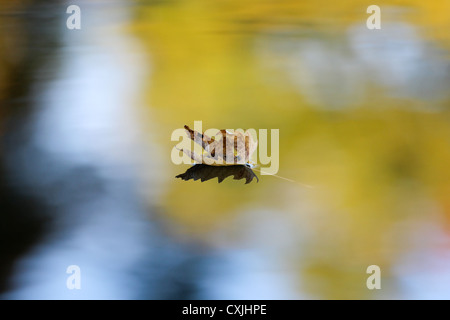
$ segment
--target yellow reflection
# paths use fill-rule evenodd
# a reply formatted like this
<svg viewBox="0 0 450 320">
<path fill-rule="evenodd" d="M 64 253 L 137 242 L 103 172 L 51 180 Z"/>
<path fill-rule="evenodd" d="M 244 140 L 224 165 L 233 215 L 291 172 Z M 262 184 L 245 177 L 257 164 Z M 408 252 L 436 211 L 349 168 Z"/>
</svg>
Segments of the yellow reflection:
<svg viewBox="0 0 450 320">
<path fill-rule="evenodd" d="M 388 277 L 397 257 L 409 249 L 407 235 L 397 226 L 404 221 L 438 220 L 437 215 L 450 222 L 450 131 L 449 96 L 445 92 L 447 76 L 438 71 L 449 67 L 448 55 L 450 22 L 448 1 L 380 1 L 383 22 L 400 22 L 413 32 L 405 48 L 398 38 L 385 38 L 379 48 L 388 50 L 383 57 L 401 72 L 398 79 L 382 78 L 389 70 L 379 70 L 380 79 L 375 79 L 365 68 L 364 59 L 371 61 L 377 57 L 357 56 L 348 37 L 349 30 L 365 27 L 367 1 L 285 1 L 179 1 L 139 7 L 133 32 L 138 35 L 149 54 L 153 72 L 146 88 L 146 100 L 152 115 L 151 121 L 159 124 L 163 144 L 170 162 L 170 134 L 175 129 L 202 119 L 205 128 L 280 128 L 280 176 L 315 187 L 307 193 L 303 187 L 275 177 L 262 177 L 260 183 L 247 185 L 228 179 L 219 185 L 215 182 L 172 181 L 168 192 L 162 201 L 169 217 L 183 226 L 184 232 L 199 237 L 206 237 L 225 221 L 250 208 L 272 208 L 281 212 L 291 212 L 303 218 L 293 220 L 302 229 L 305 224 L 314 231 L 298 257 L 294 251 L 286 259 L 295 261 L 305 280 L 301 289 L 321 298 L 368 298 L 376 294 L 365 289 L 365 268 L 372 264 L 380 265 Z M 345 98 L 357 102 L 350 107 L 342 102 L 337 109 L 311 102 L 309 89 L 329 102 L 341 98 L 345 80 L 351 82 Z M 425 85 L 430 80 L 442 83 L 442 90 L 434 91 Z M 170 172 L 173 176 L 184 171 L 187 167 L 173 165 Z M 331 50 L 325 55 L 315 55 L 314 46 Z M 386 49 L 384 40 L 393 42 L 394 50 Z M 391 56 L 389 52 L 403 52 L 404 56 Z M 328 71 L 336 80 L 329 85 Z M 304 86 L 306 71 L 311 82 Z M 370 43 L 370 34 L 364 33 L 366 41 Z M 348 67 L 342 67 L 343 60 L 349 62 Z M 414 69 L 417 64 L 425 69 Z M 411 52 L 418 55 L 417 62 Z"/>
</svg>

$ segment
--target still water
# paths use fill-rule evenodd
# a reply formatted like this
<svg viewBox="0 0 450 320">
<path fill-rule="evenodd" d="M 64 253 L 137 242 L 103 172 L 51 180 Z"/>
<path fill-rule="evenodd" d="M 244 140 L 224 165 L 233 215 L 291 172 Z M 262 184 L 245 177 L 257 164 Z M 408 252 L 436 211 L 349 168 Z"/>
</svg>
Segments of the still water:
<svg viewBox="0 0 450 320">
<path fill-rule="evenodd" d="M 68 30 L 66 24 L 68 2 L 54 1 L 0 1 L 0 216 L 0 298 L 9 299 L 450 299 L 450 111 L 450 9 L 448 1 L 381 1 L 381 30 L 367 29 L 367 1 L 284 1 L 258 3 L 235 1 L 76 1 L 81 9 L 81 30 Z M 170 155 L 176 143 L 170 140 L 172 131 L 198 120 L 203 121 L 204 128 L 255 128 L 280 129 L 279 170 L 276 176 L 258 175 L 260 179 L 249 184 L 229 178 L 221 183 L 174 179 L 190 166 L 173 164 Z M 366 268 L 373 265 L 381 267 L 381 290 L 368 290 Z M 81 270 L 81 289 L 68 290 L 66 269 L 73 264 Z"/>
</svg>

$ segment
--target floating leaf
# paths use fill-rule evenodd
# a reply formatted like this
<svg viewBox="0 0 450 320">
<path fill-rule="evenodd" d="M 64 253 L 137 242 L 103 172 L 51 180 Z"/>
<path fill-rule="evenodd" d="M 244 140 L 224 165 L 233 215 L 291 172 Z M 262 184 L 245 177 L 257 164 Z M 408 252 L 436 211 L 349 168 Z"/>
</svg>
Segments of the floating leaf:
<svg viewBox="0 0 450 320">
<path fill-rule="evenodd" d="M 194 151 L 185 149 L 180 149 L 188 156 L 197 163 L 213 166 L 220 166 L 243 165 L 250 162 L 251 157 L 257 146 L 257 141 L 254 141 L 249 131 L 243 133 L 239 131 L 231 133 L 226 130 L 219 130 L 215 135 L 216 138 L 212 138 L 202 133 L 200 133 L 191 129 L 186 125 L 184 127 L 189 138 L 198 144 L 202 146 L 204 151 L 201 156 Z"/>
</svg>

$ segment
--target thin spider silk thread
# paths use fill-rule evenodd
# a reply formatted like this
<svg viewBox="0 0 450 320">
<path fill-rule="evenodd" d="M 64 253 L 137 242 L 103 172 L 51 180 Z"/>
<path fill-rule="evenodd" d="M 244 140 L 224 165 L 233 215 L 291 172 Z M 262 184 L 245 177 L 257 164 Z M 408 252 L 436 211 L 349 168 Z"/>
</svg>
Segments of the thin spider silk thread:
<svg viewBox="0 0 450 320">
<path fill-rule="evenodd" d="M 313 186 L 296 181 L 291 179 L 287 178 L 274 174 L 266 173 L 253 167 L 252 170 L 255 170 L 261 173 L 265 173 L 265 175 L 269 175 L 288 181 L 294 183 L 296 183 L 308 188 L 314 188 L 314 186 Z"/>
</svg>

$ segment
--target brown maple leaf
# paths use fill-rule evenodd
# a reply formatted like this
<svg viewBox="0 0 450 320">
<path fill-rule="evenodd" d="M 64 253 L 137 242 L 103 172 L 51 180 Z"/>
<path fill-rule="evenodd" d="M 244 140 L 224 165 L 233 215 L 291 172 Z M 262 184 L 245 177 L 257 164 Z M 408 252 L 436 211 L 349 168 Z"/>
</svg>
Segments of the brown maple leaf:
<svg viewBox="0 0 450 320">
<path fill-rule="evenodd" d="M 239 131 L 231 133 L 226 130 L 220 130 L 215 134 L 215 138 L 211 138 L 203 133 L 200 133 L 189 128 L 186 124 L 184 127 L 189 138 L 198 144 L 202 146 L 203 150 L 201 156 L 194 151 L 185 149 L 180 149 L 197 163 L 205 164 L 215 166 L 227 166 L 239 164 L 247 164 L 251 163 L 251 157 L 257 146 L 257 141 L 254 141 L 249 131 L 248 130 L 243 133 Z"/>
</svg>

